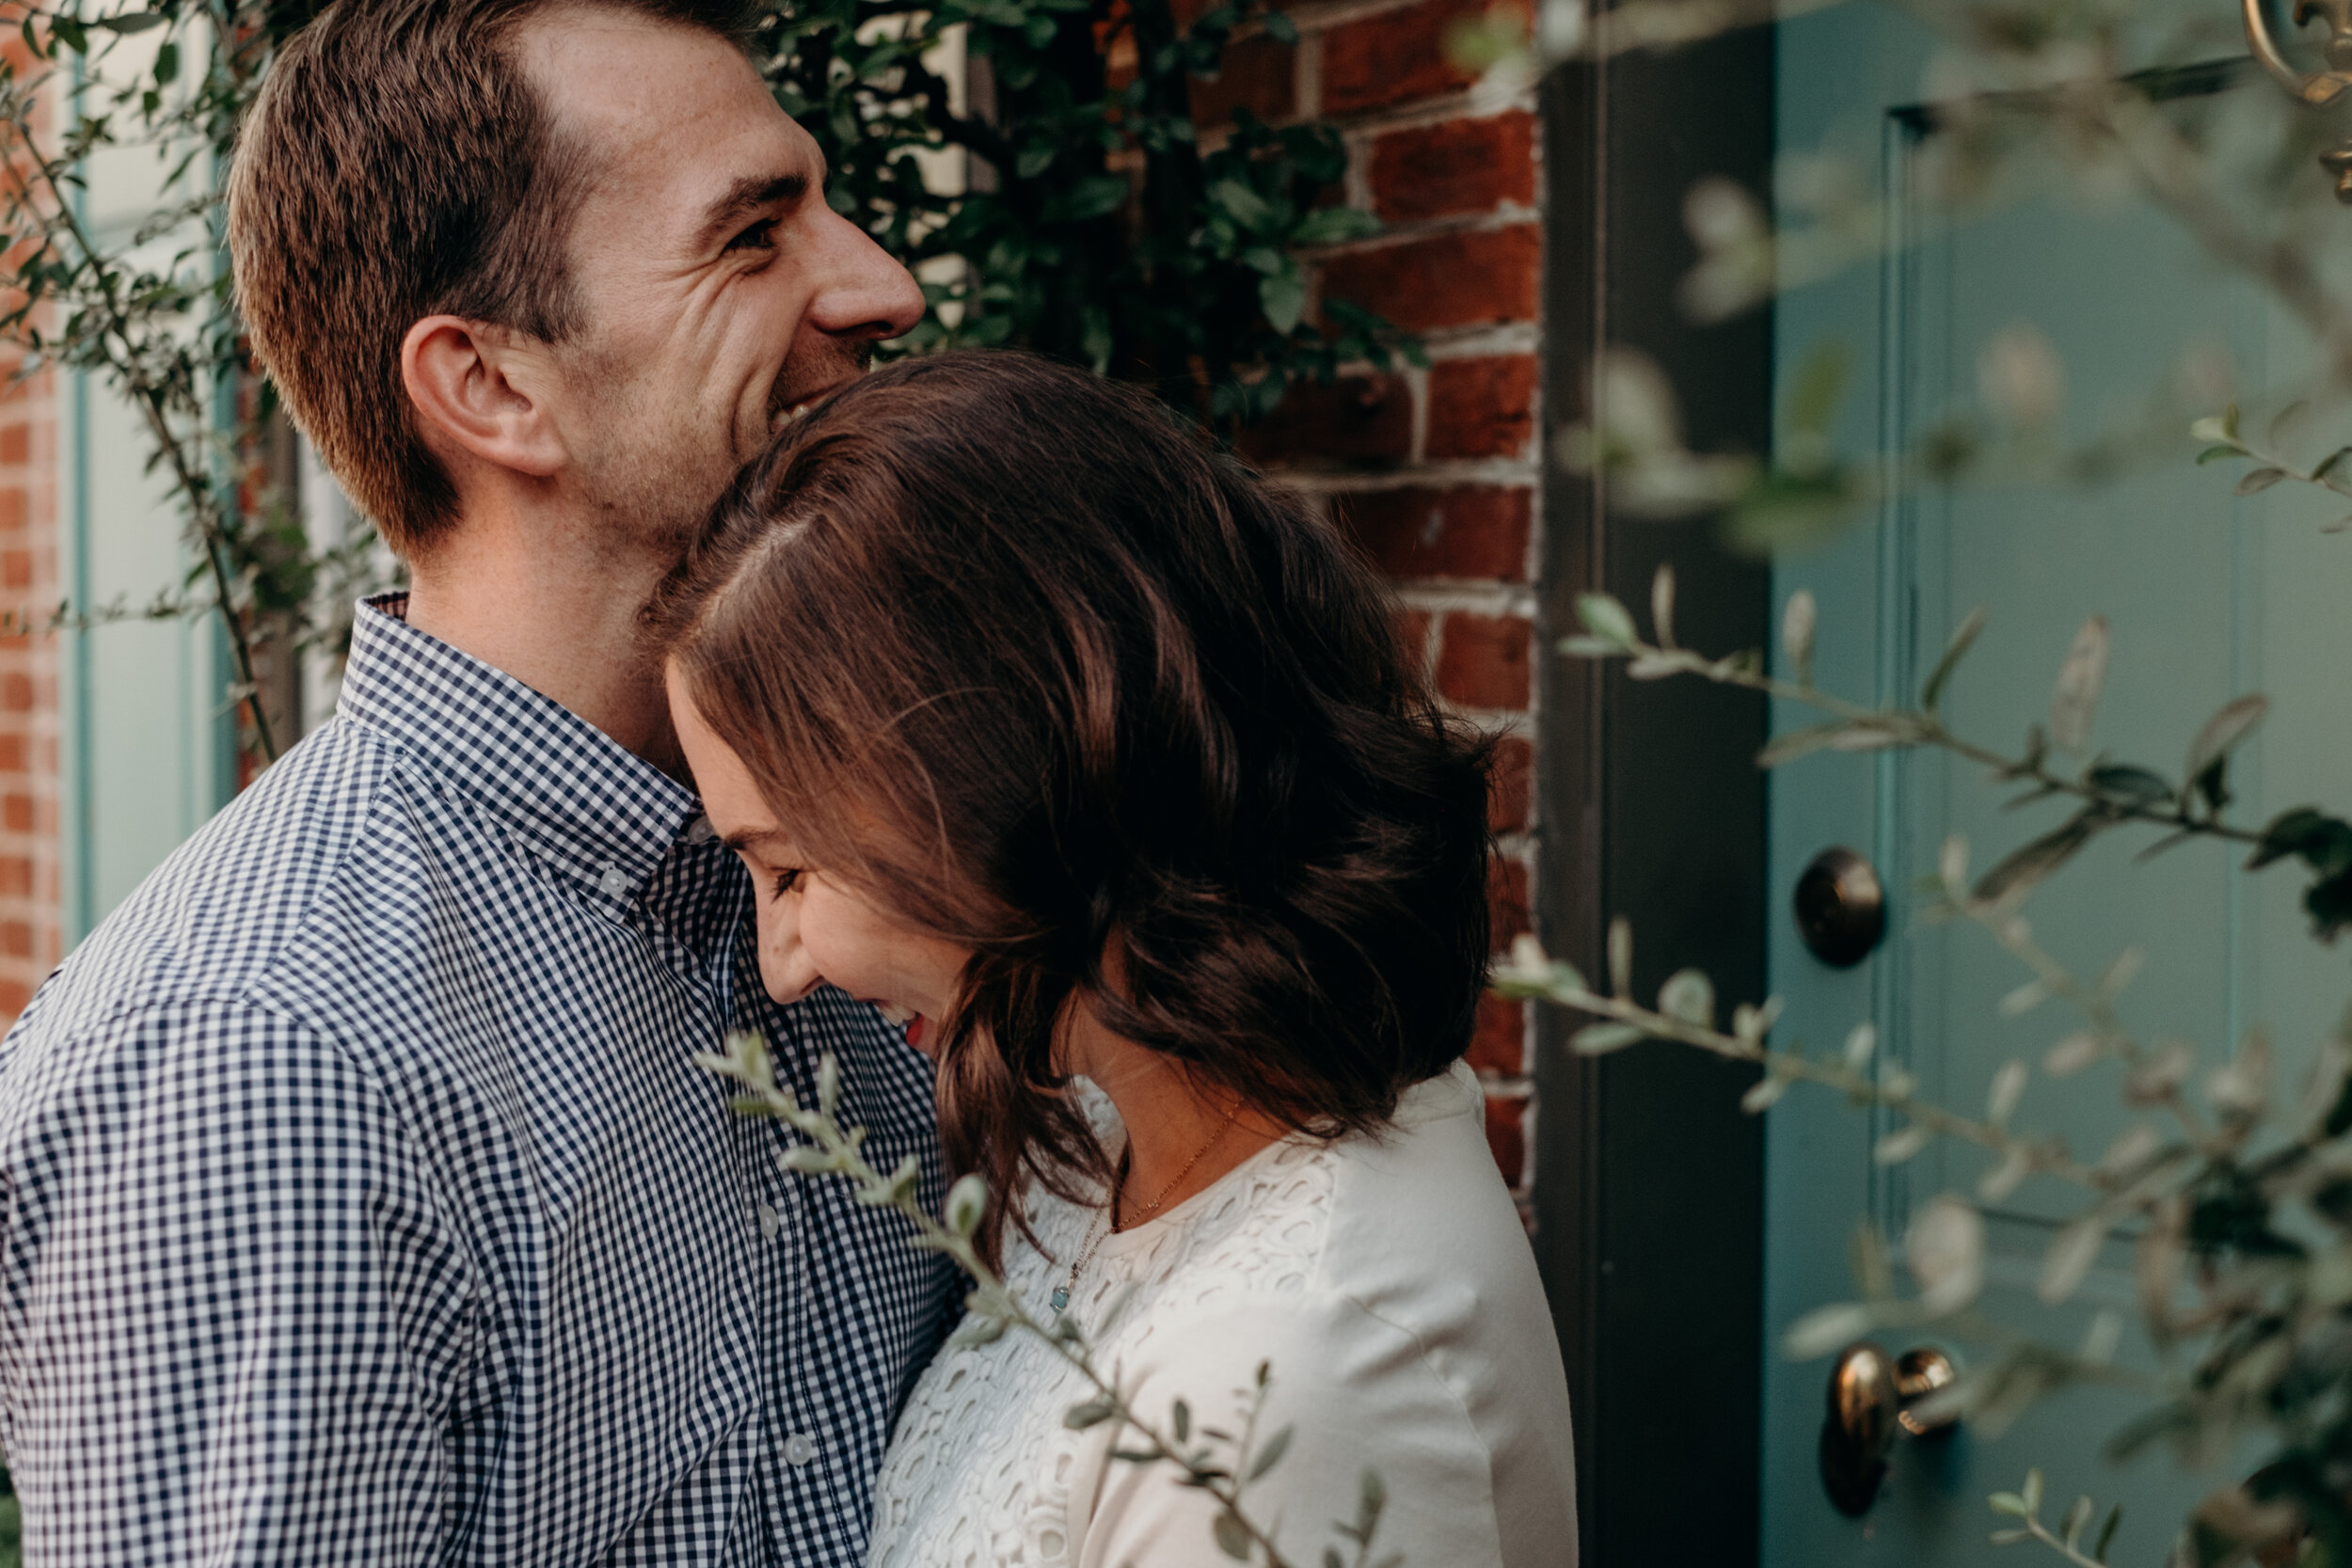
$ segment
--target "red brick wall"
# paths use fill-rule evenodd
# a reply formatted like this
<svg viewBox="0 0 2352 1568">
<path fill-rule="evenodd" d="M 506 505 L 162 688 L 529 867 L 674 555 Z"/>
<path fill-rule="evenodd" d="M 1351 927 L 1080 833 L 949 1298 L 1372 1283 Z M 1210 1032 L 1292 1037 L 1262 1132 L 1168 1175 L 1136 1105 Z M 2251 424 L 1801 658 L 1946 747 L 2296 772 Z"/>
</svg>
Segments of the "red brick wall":
<svg viewBox="0 0 2352 1568">
<path fill-rule="evenodd" d="M 62 954 L 56 639 L 45 637 L 0 639 L 0 1029 L 10 1023 Z M 58 602 L 56 377 L 48 371 L 18 382 L 21 360 L 12 354 L 0 356 L 0 611 L 42 613 Z M 1 52 L 21 76 L 29 65 L 22 40 L 10 35 Z"/>
<path fill-rule="evenodd" d="M 1299 389 L 1245 446 L 1249 455 L 1311 496 L 1350 529 L 1399 584 L 1406 606 L 1401 632 L 1427 659 L 1441 692 L 1464 713 L 1506 736 L 1491 817 L 1504 851 L 1493 892 L 1497 947 L 1528 927 L 1529 880 L 1534 870 L 1533 639 L 1538 449 L 1539 261 L 1536 130 L 1532 99 L 1485 103 L 1446 52 L 1448 31 L 1485 13 L 1487 0 L 1306 0 L 1287 8 L 1301 36 L 1295 47 L 1259 37 L 1236 47 L 1233 67 L 1195 100 L 1205 123 L 1245 103 L 1267 119 L 1321 115 L 1343 128 L 1352 150 L 1349 198 L 1384 219 L 1384 233 L 1318 257 L 1322 286 L 1422 335 L 1430 367 L 1352 377 L 1332 390 Z M 1530 1177 L 1529 1020 L 1522 1006 L 1488 1000 L 1470 1058 L 1488 1086 L 1488 1137 L 1504 1174 L 1524 1193 Z"/>
</svg>

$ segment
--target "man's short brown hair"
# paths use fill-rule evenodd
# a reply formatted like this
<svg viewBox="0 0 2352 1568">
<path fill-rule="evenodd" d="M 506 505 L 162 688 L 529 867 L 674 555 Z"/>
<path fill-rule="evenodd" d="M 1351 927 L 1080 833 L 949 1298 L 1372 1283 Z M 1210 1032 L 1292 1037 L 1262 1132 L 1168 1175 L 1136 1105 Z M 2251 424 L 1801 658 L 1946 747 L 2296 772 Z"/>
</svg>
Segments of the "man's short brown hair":
<svg viewBox="0 0 2352 1568">
<path fill-rule="evenodd" d="M 229 233 L 240 306 L 256 353 L 325 462 L 397 551 L 413 559 L 455 521 L 456 496 L 449 475 L 422 441 L 400 374 L 401 342 L 418 319 L 444 313 L 559 342 L 579 326 L 580 305 L 568 267 L 570 218 L 589 166 L 585 150 L 564 144 L 515 54 L 515 36 L 525 20 L 561 5 L 630 13 L 745 41 L 757 8 L 746 0 L 340 0 L 284 45 L 242 130 L 229 185 Z"/>
</svg>

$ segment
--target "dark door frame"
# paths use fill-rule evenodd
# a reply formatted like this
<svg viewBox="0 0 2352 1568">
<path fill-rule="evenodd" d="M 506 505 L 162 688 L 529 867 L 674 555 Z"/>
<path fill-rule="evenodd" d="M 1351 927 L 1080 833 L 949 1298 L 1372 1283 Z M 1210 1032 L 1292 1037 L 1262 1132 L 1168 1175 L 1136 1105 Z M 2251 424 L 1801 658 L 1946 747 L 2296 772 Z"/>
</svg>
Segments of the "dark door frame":
<svg viewBox="0 0 2352 1568">
<path fill-rule="evenodd" d="M 1761 1369 L 1762 1128 L 1737 1106 L 1753 1071 L 1661 1043 L 1585 1060 L 1566 1049 L 1576 1021 L 1548 1007 L 1537 1023 L 1536 1241 L 1576 1402 L 1584 1568 L 1736 1568 L 1757 1560 Z M 1622 344 L 1653 356 L 1679 390 L 1692 447 L 1765 451 L 1771 436 L 1772 333 L 1768 310 L 1707 328 L 1687 322 L 1673 296 L 1696 253 L 1682 223 L 1683 198 L 1694 178 L 1718 173 L 1767 194 L 1774 142 L 1773 36 L 1766 26 L 1677 52 L 1564 65 L 1543 84 L 1546 182 L 1545 406 L 1551 432 L 1582 417 L 1595 351 Z M 1634 987 L 1646 999 L 1671 971 L 1690 964 L 1708 972 L 1726 1003 L 1763 994 L 1766 919 L 1779 905 L 1765 887 L 1765 784 L 1753 760 L 1767 730 L 1762 700 L 1690 680 L 1630 683 L 1619 669 L 1548 656 L 1538 681 L 1542 740 L 1537 927 L 1549 948 L 1597 976 L 1610 918 L 1624 915 L 1635 931 Z M 1678 575 L 1677 626 L 1684 642 L 1712 652 L 1764 645 L 1770 621 L 1770 567 L 1721 548 L 1711 521 L 1665 524 L 1611 511 L 1605 480 L 1546 467 L 1539 647 L 1573 629 L 1575 595 L 1599 587 L 1646 616 L 1652 572 L 1670 558 Z"/>
</svg>

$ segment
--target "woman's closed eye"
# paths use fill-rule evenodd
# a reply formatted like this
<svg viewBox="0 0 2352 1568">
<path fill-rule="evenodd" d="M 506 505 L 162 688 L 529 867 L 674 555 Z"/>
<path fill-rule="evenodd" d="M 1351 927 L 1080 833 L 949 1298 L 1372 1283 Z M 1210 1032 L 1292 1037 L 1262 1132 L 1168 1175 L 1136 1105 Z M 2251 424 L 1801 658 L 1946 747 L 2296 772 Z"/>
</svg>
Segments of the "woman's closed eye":
<svg viewBox="0 0 2352 1568">
<path fill-rule="evenodd" d="M 781 898 L 796 889 L 803 874 L 803 868 L 789 868 L 774 874 L 772 880 L 771 896 Z"/>
</svg>

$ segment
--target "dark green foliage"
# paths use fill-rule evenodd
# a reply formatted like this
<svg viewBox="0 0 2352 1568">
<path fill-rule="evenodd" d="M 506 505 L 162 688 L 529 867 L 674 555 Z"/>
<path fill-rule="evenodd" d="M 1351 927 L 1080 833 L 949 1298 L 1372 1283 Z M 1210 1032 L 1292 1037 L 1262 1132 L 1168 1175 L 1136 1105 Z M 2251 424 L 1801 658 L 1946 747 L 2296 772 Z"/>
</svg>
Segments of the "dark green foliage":
<svg viewBox="0 0 2352 1568">
<path fill-rule="evenodd" d="M 1229 1 L 1180 28 L 1168 0 L 947 0 L 934 9 L 898 0 L 819 0 L 806 7 L 783 6 L 758 35 L 779 101 L 818 138 L 833 171 L 830 198 L 889 249 L 923 269 L 931 312 L 902 346 L 1023 344 L 1110 374 L 1146 381 L 1190 416 L 1227 431 L 1269 412 L 1295 378 L 1329 380 L 1343 362 L 1419 356 L 1416 346 L 1383 321 L 1343 301 L 1325 300 L 1323 330 L 1306 321 L 1307 280 L 1293 251 L 1363 237 L 1379 227 L 1366 213 L 1327 203 L 1345 174 L 1346 151 L 1333 129 L 1316 122 L 1273 129 L 1243 108 L 1222 145 L 1205 152 L 1191 113 L 1192 84 L 1216 76 L 1236 29 L 1252 21 L 1279 39 L 1293 36 L 1286 17 Z M 974 103 L 960 104 L 936 51 L 959 28 L 972 70 Z M 960 194 L 926 184 L 922 153 L 962 152 L 970 186 Z M 1109 60 L 1133 50 L 1133 76 L 1116 86 Z"/>
</svg>

